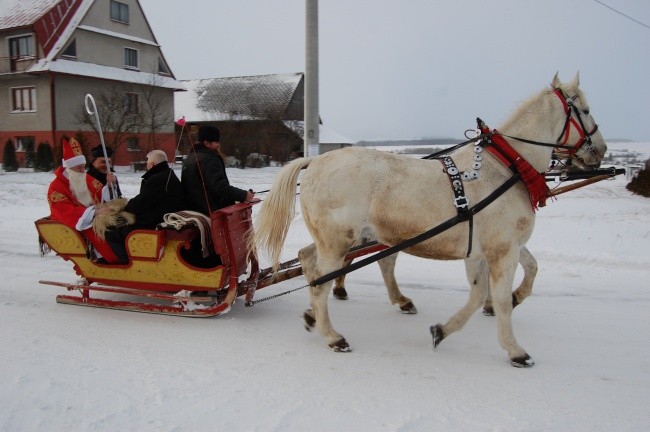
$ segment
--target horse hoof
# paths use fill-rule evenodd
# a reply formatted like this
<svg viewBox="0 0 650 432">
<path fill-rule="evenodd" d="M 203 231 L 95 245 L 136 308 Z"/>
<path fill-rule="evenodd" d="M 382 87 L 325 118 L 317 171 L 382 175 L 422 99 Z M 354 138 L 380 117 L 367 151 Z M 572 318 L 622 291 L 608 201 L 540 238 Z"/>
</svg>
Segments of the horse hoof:
<svg viewBox="0 0 650 432">
<path fill-rule="evenodd" d="M 444 334 L 443 327 L 441 324 L 438 324 L 430 326 L 430 330 L 433 340 L 433 347 L 435 350 L 440 343 L 443 339 L 444 339 L 446 335 Z"/>
<path fill-rule="evenodd" d="M 351 349 L 345 338 L 343 338 L 331 344 L 329 344 L 329 347 L 335 352 L 345 352 L 343 353 L 351 352 Z"/>
<path fill-rule="evenodd" d="M 511 364 L 515 367 L 522 368 L 526 368 L 531 367 L 535 364 L 533 360 L 528 354 L 524 354 L 526 355 L 522 356 L 511 359 Z"/>
<path fill-rule="evenodd" d="M 493 316 L 495 315 L 493 307 L 489 306 L 483 308 L 483 315 L 486 316 Z"/>
<path fill-rule="evenodd" d="M 316 321 L 314 317 L 311 314 L 311 310 L 304 311 L 303 318 L 305 322 L 305 329 L 309 332 L 311 332 L 315 326 Z"/>
<path fill-rule="evenodd" d="M 512 304 L 513 310 L 517 305 L 521 304 L 520 303 L 517 298 L 515 294 L 513 292 L 512 297 Z"/>
<path fill-rule="evenodd" d="M 417 313 L 417 309 L 416 308 L 412 302 L 409 302 L 405 304 L 400 306 L 400 309 L 402 313 L 407 314 L 415 314 Z"/>
<path fill-rule="evenodd" d="M 339 300 L 346 300 L 348 299 L 348 295 L 346 289 L 343 287 L 337 287 L 333 289 L 333 297 Z"/>
</svg>

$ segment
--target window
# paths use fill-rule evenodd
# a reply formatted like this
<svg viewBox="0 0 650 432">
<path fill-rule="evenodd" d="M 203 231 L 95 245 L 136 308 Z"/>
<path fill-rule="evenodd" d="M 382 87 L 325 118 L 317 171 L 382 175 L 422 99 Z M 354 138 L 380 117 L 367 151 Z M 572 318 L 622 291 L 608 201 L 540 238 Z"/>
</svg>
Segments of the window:
<svg viewBox="0 0 650 432">
<path fill-rule="evenodd" d="M 15 143 L 15 150 L 21 152 L 26 152 L 33 151 L 34 149 L 35 137 L 31 136 L 17 136 Z"/>
<path fill-rule="evenodd" d="M 12 59 L 28 57 L 35 57 L 35 52 L 33 38 L 30 34 L 25 36 L 15 37 L 9 39 L 10 55 Z"/>
<path fill-rule="evenodd" d="M 140 151 L 139 139 L 136 137 L 131 137 L 127 139 L 127 150 L 130 151 Z"/>
<path fill-rule="evenodd" d="M 35 112 L 37 107 L 36 92 L 35 87 L 21 87 L 17 88 L 11 88 L 12 102 L 12 112 Z"/>
<path fill-rule="evenodd" d="M 134 49 L 130 48 L 124 48 L 124 63 L 126 68 L 137 69 L 138 69 L 138 51 Z"/>
<path fill-rule="evenodd" d="M 116 21 L 127 24 L 129 23 L 129 9 L 128 5 L 114 0 L 111 0 L 110 5 L 110 19 Z"/>
<path fill-rule="evenodd" d="M 34 40 L 31 35 L 26 35 L 24 36 L 14 37 L 8 39 L 9 44 L 10 66 L 10 71 L 23 71 L 35 61 L 35 53 Z"/>
<path fill-rule="evenodd" d="M 61 55 L 64 57 L 70 57 L 75 58 L 77 57 L 76 44 L 76 39 L 73 39 L 72 41 L 63 52 Z"/>
<path fill-rule="evenodd" d="M 158 60 L 158 73 L 162 75 L 170 75 L 170 72 L 165 63 L 160 57 Z"/>
<path fill-rule="evenodd" d="M 139 105 L 139 95 L 136 93 L 126 93 L 124 100 L 124 108 L 126 114 L 137 114 L 140 112 Z"/>
</svg>

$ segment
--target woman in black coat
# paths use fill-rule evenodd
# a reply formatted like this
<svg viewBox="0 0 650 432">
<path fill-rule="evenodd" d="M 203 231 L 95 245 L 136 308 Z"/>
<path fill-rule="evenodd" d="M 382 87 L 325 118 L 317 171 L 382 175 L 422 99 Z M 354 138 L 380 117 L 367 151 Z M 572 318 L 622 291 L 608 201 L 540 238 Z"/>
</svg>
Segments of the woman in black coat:
<svg viewBox="0 0 650 432">
<path fill-rule="evenodd" d="M 208 215 L 213 211 L 232 205 L 236 202 L 253 201 L 254 193 L 230 185 L 226 172 L 224 161 L 220 153 L 219 129 L 209 126 L 202 126 L 198 133 L 198 140 L 193 149 L 183 162 L 181 180 L 188 209 Z"/>
</svg>

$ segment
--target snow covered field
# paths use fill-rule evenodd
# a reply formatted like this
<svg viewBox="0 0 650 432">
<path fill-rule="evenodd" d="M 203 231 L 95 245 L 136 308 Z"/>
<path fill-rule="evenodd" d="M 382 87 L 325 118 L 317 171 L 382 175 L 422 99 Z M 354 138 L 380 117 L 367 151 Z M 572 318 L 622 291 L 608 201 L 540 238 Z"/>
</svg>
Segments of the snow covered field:
<svg viewBox="0 0 650 432">
<path fill-rule="evenodd" d="M 540 262 L 534 294 L 512 313 L 517 341 L 535 358 L 536 366 L 525 370 L 510 367 L 506 352 L 498 345 L 495 319 L 476 314 L 464 329 L 444 341 L 434 353 L 428 325 L 447 320 L 466 300 L 468 291 L 462 262 L 433 262 L 400 254 L 396 274 L 405 295 L 412 298 L 420 313 L 402 316 L 389 302 L 376 264 L 348 275 L 349 301 L 330 301 L 330 312 L 335 328 L 347 338 L 354 352 L 347 354 L 332 353 L 322 337 L 303 330 L 301 315 L 308 305 L 307 289 L 247 308 L 239 300 L 228 314 L 208 320 L 172 317 L 60 305 L 53 299 L 64 290 L 37 283 L 41 280 L 76 281 L 71 264 L 54 255 L 39 257 L 34 220 L 49 213 L 45 195 L 52 173 L 0 173 L 0 280 L 0 431 L 543 431 L 638 431 L 650 429 L 650 294 L 650 200 L 628 193 L 624 176 L 562 195 L 539 211 L 535 233 L 527 246 Z M 280 168 L 228 169 L 232 184 L 257 190 L 267 189 Z M 291 229 L 284 259 L 294 258 L 299 248 L 310 242 L 299 216 Z M 129 198 L 138 192 L 140 174 L 120 172 L 122 190 Z M 258 291 L 259 298 L 305 284 L 301 277 Z M 650 155 L 650 143 L 626 143 L 621 145 Z"/>
</svg>

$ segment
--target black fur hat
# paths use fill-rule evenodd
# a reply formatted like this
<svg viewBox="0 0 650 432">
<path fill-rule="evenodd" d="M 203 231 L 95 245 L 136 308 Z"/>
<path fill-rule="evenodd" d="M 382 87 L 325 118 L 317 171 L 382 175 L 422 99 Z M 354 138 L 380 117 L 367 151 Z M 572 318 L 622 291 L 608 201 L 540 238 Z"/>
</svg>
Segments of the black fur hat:
<svg viewBox="0 0 650 432">
<path fill-rule="evenodd" d="M 220 138 L 220 133 L 218 128 L 211 126 L 201 126 L 198 131 L 198 139 L 199 143 L 203 143 L 204 141 L 213 142 L 218 142 Z"/>
<path fill-rule="evenodd" d="M 97 159 L 97 158 L 104 157 L 104 154 L 103 149 L 101 145 L 98 145 L 91 149 L 91 162 Z M 112 157 L 113 152 L 111 148 L 110 147 L 106 147 L 106 153 L 109 158 Z"/>
</svg>

